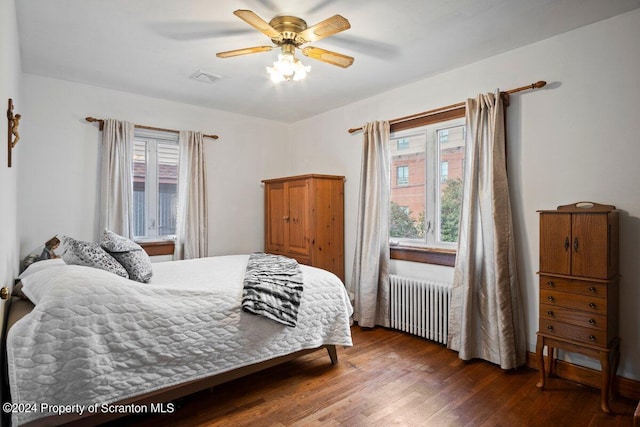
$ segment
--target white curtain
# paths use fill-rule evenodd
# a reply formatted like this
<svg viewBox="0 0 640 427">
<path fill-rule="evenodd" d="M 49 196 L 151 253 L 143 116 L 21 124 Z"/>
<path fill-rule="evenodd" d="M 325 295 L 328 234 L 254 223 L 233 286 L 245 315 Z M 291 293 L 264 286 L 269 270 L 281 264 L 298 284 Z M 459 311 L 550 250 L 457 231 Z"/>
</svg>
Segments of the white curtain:
<svg viewBox="0 0 640 427">
<path fill-rule="evenodd" d="M 102 136 L 101 155 L 101 187 L 99 228 L 100 232 L 107 228 L 118 234 L 129 238 L 133 238 L 133 220 L 132 216 L 133 198 L 132 144 L 135 125 L 129 122 L 105 118 Z"/>
<path fill-rule="evenodd" d="M 204 144 L 204 138 L 202 132 L 183 131 L 179 132 L 179 143 L 180 149 L 176 238 L 174 254 L 174 259 L 178 260 L 204 257 L 208 256 L 208 219 L 206 173 L 206 168 Z"/>
<path fill-rule="evenodd" d="M 389 262 L 390 258 L 389 245 L 390 173 L 389 122 L 370 122 L 363 127 L 364 135 L 357 231 L 354 266 L 350 291 L 354 299 L 354 319 L 360 326 L 371 327 L 378 325 L 389 327 Z"/>
<path fill-rule="evenodd" d="M 500 94 L 498 90 L 492 94 L 480 95 L 475 99 L 468 99 L 466 103 L 466 119 L 467 133 L 465 157 L 463 198 L 458 247 L 454 276 L 449 324 L 448 347 L 459 352 L 459 357 L 464 360 L 480 358 L 499 365 L 504 369 L 513 369 L 525 363 L 526 343 L 523 314 L 519 293 L 510 202 L 507 179 L 505 149 L 505 124 L 504 107 Z"/>
</svg>

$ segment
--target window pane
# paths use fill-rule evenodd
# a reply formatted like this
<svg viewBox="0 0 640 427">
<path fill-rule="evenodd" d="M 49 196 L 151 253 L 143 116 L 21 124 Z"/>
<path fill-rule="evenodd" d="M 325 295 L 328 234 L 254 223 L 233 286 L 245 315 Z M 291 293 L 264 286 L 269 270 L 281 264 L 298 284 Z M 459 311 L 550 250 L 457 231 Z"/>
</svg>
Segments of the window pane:
<svg viewBox="0 0 640 427">
<path fill-rule="evenodd" d="M 390 222 L 390 234 L 392 238 L 404 240 L 415 240 L 424 243 L 425 233 L 425 211 L 426 187 L 425 176 L 426 154 L 426 134 L 424 132 L 391 140 L 391 169 L 397 175 L 392 180 Z"/>
<path fill-rule="evenodd" d="M 158 236 L 174 236 L 176 232 L 177 194 L 178 170 L 179 148 L 178 144 L 158 142 L 157 154 L 158 174 L 158 211 L 157 215 L 158 221 Z"/>
<path fill-rule="evenodd" d="M 464 156 L 464 126 L 457 126 L 444 129 L 438 130 L 438 151 L 440 166 L 440 200 L 439 219 L 440 224 L 439 241 L 452 243 L 458 241 L 458 234 L 460 214 L 460 210 L 462 199 L 462 191 Z M 446 139 L 442 136 L 446 134 Z"/>
<path fill-rule="evenodd" d="M 447 129 L 442 129 L 438 131 L 438 139 L 440 143 L 443 143 L 448 141 L 449 135 L 449 130 Z"/>
<path fill-rule="evenodd" d="M 441 162 L 440 173 L 440 182 L 445 182 L 448 178 L 448 165 L 449 167 L 448 161 L 443 161 Z"/>
<path fill-rule="evenodd" d="M 405 185 L 409 184 L 409 170 L 408 166 L 404 165 L 406 166 L 398 166 L 397 169 L 397 185 Z"/>
<path fill-rule="evenodd" d="M 141 237 L 146 235 L 145 213 L 146 197 L 145 193 L 146 177 L 146 141 L 134 140 L 133 145 L 133 225 L 135 237 Z"/>
</svg>

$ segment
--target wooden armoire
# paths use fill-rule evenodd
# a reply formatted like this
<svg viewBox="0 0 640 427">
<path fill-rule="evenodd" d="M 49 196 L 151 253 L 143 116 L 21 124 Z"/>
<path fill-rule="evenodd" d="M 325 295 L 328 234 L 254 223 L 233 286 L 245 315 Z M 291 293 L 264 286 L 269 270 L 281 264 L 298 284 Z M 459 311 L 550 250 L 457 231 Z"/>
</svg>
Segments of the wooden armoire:
<svg viewBox="0 0 640 427">
<path fill-rule="evenodd" d="M 618 243 L 619 226 L 618 213 L 614 206 L 587 202 L 560 206 L 555 210 L 540 210 L 540 260 L 539 283 L 540 289 L 539 328 L 536 351 L 540 376 L 538 387 L 543 388 L 545 383 L 544 346 L 548 347 L 549 365 L 549 374 L 553 374 L 555 369 L 554 349 L 562 349 L 569 352 L 574 352 L 598 359 L 601 365 L 601 407 L 604 412 L 610 413 L 609 397 L 619 360 L 618 313 Z"/>
<path fill-rule="evenodd" d="M 344 281 L 344 176 L 310 174 L 274 179 L 263 180 L 265 195 L 265 252 L 283 255 L 296 259 L 299 263 L 328 270 Z"/>
</svg>

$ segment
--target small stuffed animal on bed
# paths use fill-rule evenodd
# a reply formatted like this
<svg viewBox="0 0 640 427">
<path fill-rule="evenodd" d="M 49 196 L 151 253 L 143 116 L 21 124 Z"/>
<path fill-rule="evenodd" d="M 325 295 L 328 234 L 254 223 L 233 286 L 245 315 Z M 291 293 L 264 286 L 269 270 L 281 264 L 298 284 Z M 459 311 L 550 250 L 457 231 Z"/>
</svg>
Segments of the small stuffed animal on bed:
<svg viewBox="0 0 640 427">
<path fill-rule="evenodd" d="M 46 242 L 42 252 L 39 259 L 40 260 L 52 259 L 59 258 L 59 256 L 55 254 L 54 250 L 60 246 L 60 241 L 56 235 Z"/>
</svg>

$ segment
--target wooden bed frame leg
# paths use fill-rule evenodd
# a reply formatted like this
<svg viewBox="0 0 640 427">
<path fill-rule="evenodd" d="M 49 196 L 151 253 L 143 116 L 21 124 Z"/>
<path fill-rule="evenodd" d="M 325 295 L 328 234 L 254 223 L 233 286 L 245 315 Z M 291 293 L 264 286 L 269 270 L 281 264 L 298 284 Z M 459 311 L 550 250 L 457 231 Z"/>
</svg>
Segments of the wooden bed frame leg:
<svg viewBox="0 0 640 427">
<path fill-rule="evenodd" d="M 326 348 L 328 352 L 329 356 L 331 360 L 332 365 L 335 365 L 338 361 L 336 346 L 334 345 L 328 345 Z"/>
</svg>

